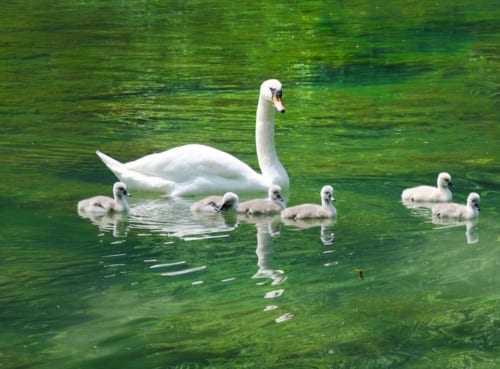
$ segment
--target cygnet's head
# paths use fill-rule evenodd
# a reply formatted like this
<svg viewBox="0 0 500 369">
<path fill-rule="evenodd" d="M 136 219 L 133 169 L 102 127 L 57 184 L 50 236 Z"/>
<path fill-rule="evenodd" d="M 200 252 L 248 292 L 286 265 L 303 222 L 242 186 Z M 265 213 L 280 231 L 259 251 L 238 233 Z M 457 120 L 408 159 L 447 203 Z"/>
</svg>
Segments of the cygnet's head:
<svg viewBox="0 0 500 369">
<path fill-rule="evenodd" d="M 333 187 L 329 185 L 324 185 L 326 186 L 323 186 L 320 193 L 321 195 L 321 199 L 325 201 L 335 201 L 335 199 L 333 193 Z"/>
<path fill-rule="evenodd" d="M 480 203 L 480 196 L 478 193 L 474 192 L 473 192 L 469 194 L 467 200 L 467 205 L 478 210 L 480 210 L 479 201 Z"/>
<path fill-rule="evenodd" d="M 284 200 L 281 194 L 281 187 L 278 185 L 273 185 L 269 188 L 268 195 L 269 199 L 275 201 L 277 201 L 283 203 L 284 201 Z"/>
<path fill-rule="evenodd" d="M 126 184 L 122 182 L 115 182 L 113 186 L 113 192 L 114 196 L 121 198 L 124 195 L 129 197 L 133 196 L 129 193 L 128 193 Z"/>
<path fill-rule="evenodd" d="M 453 187 L 452 179 L 450 174 L 446 172 L 442 172 L 438 175 L 437 182 L 437 187 L 440 188 L 444 188 Z"/>
<path fill-rule="evenodd" d="M 278 112 L 285 113 L 285 108 L 282 99 L 282 86 L 279 80 L 275 79 L 270 79 L 265 81 L 261 84 L 260 91 L 260 97 L 272 103 Z"/>
</svg>

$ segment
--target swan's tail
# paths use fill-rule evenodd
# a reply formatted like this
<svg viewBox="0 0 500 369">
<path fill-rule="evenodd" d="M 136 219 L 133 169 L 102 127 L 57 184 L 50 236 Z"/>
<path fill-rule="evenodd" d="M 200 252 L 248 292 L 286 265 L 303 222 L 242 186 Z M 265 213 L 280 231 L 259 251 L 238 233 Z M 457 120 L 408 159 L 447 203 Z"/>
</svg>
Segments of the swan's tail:
<svg viewBox="0 0 500 369">
<path fill-rule="evenodd" d="M 112 171 L 116 174 L 118 174 L 114 171 L 116 170 L 124 165 L 120 162 L 103 153 L 98 150 L 97 149 L 96 153 L 106 166 Z"/>
<path fill-rule="evenodd" d="M 96 153 L 103 162 L 114 174 L 119 180 L 126 183 L 128 188 L 139 190 L 157 192 L 161 192 L 168 195 L 175 194 L 175 183 L 157 176 L 153 174 L 145 172 L 137 168 L 134 168 L 127 164 L 124 164 L 97 150 Z"/>
</svg>

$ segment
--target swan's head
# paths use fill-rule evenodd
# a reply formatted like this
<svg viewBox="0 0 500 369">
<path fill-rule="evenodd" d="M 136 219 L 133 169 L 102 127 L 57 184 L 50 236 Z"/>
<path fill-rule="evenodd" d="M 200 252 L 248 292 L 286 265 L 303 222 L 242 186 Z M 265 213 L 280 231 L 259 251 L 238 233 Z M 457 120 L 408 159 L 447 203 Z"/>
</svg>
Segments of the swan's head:
<svg viewBox="0 0 500 369">
<path fill-rule="evenodd" d="M 281 194 L 281 187 L 277 185 L 273 185 L 269 188 L 268 195 L 270 200 L 284 203 L 284 200 Z"/>
<path fill-rule="evenodd" d="M 131 195 L 127 190 L 126 184 L 122 182 L 116 182 L 113 187 L 113 192 L 114 196 L 121 198 L 123 195 L 131 197 Z"/>
<path fill-rule="evenodd" d="M 321 195 L 321 199 L 328 202 L 331 201 L 335 201 L 335 199 L 333 195 L 333 187 L 329 185 L 324 185 L 326 186 L 323 186 L 320 193 Z"/>
<path fill-rule="evenodd" d="M 274 106 L 279 112 L 284 113 L 285 109 L 282 99 L 282 86 L 279 80 L 273 79 L 264 81 L 261 85 L 260 90 L 260 97 L 265 100 L 271 102 Z"/>
<path fill-rule="evenodd" d="M 476 208 L 479 212 L 480 208 L 479 203 L 480 199 L 480 195 L 478 193 L 474 192 L 473 192 L 469 194 L 467 200 L 467 205 L 473 208 Z"/>
<path fill-rule="evenodd" d="M 437 184 L 438 188 L 444 188 L 453 187 L 452 179 L 450 174 L 446 172 L 442 172 L 438 175 Z"/>
</svg>

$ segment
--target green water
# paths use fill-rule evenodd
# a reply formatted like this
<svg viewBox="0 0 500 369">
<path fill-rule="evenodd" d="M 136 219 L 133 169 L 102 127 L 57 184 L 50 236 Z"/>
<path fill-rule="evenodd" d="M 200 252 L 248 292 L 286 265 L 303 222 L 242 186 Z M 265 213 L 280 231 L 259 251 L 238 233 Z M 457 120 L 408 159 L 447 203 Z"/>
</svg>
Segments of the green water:
<svg viewBox="0 0 500 369">
<path fill-rule="evenodd" d="M 419 1 L 287 2 L 110 1 L 28 1 L 4 1 L 0 15 L 0 263 L 0 368 L 497 368 L 500 360 L 499 268 L 500 144 L 498 117 L 498 82 L 499 10 L 495 1 Z M 319 189 L 326 183 L 334 185 L 338 218 L 333 224 L 288 225 L 275 218 L 195 217 L 188 209 L 194 199 L 169 199 L 146 193 L 133 193 L 128 216 L 89 220 L 77 216 L 76 201 L 97 194 L 109 194 L 115 179 L 95 155 L 97 148 L 124 162 L 185 143 L 205 143 L 229 152 L 256 168 L 254 126 L 258 87 L 267 78 L 281 79 L 287 114 L 276 116 L 276 148 L 291 180 L 289 205 L 319 201 Z M 476 223 L 433 224 L 428 209 L 408 209 L 398 201 L 403 188 L 419 184 L 433 184 L 439 171 L 451 172 L 455 184 L 454 200 L 462 203 L 471 190 L 481 194 L 481 215 Z"/>
</svg>

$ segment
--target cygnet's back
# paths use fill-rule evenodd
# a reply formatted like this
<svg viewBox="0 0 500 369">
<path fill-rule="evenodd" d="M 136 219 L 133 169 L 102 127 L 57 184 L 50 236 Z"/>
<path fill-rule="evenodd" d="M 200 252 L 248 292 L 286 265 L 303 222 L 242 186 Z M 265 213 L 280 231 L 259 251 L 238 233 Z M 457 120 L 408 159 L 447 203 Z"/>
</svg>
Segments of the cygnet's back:
<svg viewBox="0 0 500 369">
<path fill-rule="evenodd" d="M 126 184 L 122 182 L 116 182 L 113 186 L 113 192 L 114 198 L 106 196 L 97 196 L 82 200 L 78 202 L 78 211 L 85 213 L 98 213 L 121 212 L 128 211 L 128 204 L 123 196 L 131 196 L 127 190 Z"/>
<path fill-rule="evenodd" d="M 471 219 L 478 217 L 480 209 L 479 203 L 480 199 L 480 195 L 472 191 L 468 196 L 466 205 L 454 203 L 440 204 L 436 205 L 432 208 L 432 212 L 433 216 L 440 218 L 454 218 L 466 220 Z"/>
<path fill-rule="evenodd" d="M 449 187 L 453 187 L 451 176 L 448 172 L 441 172 L 437 178 L 437 187 L 423 185 L 405 189 L 402 193 L 401 198 L 403 201 L 422 202 L 446 202 L 452 200 L 452 194 Z"/>
<path fill-rule="evenodd" d="M 283 219 L 311 219 L 330 218 L 336 216 L 336 211 L 335 207 L 331 203 L 331 201 L 335 201 L 333 194 L 333 186 L 326 185 L 322 187 L 320 194 L 321 198 L 322 205 L 312 204 L 303 204 L 290 207 L 286 209 L 280 214 Z"/>
<path fill-rule="evenodd" d="M 272 185 L 268 192 L 268 198 L 264 199 L 254 199 L 245 201 L 240 203 L 237 208 L 237 213 L 256 214 L 270 214 L 280 212 L 284 209 L 285 206 L 283 197 L 281 195 L 281 187 L 277 185 Z"/>
</svg>

